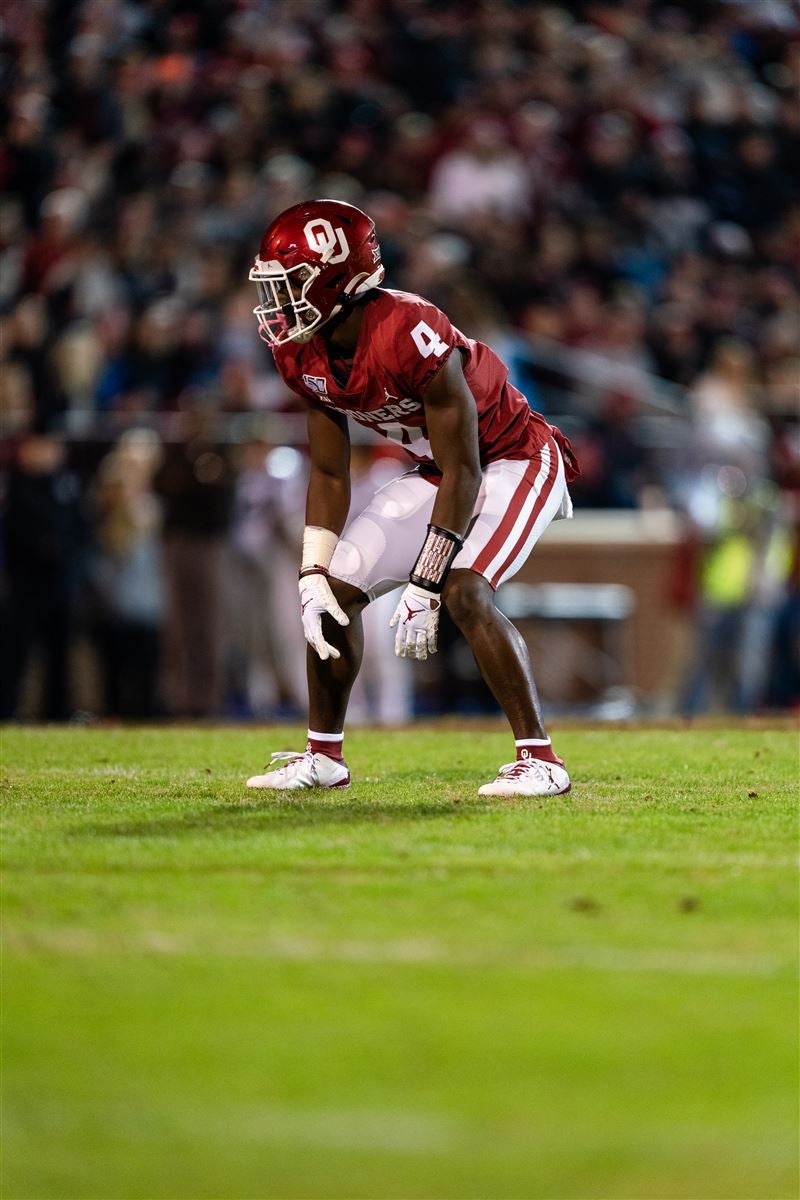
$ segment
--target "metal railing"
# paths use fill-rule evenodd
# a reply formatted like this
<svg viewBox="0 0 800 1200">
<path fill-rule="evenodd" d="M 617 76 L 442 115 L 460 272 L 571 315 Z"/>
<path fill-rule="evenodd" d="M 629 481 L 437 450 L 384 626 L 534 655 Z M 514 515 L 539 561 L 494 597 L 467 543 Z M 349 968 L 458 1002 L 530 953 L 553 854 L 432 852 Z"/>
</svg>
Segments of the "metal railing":
<svg viewBox="0 0 800 1200">
<path fill-rule="evenodd" d="M 685 390 L 638 365 L 600 352 L 565 346 L 552 340 L 513 333 L 511 373 L 524 386 L 523 375 L 531 380 L 538 396 L 530 397 L 535 408 L 538 397 L 549 419 L 574 435 L 602 416 L 611 396 L 616 392 L 631 398 L 627 424 L 635 440 L 647 449 L 677 449 L 690 439 L 689 405 Z M 223 444 L 237 444 L 259 437 L 274 445 L 302 446 L 306 444 L 306 414 L 260 409 L 232 412 L 220 409 L 221 395 L 212 387 L 194 393 L 191 409 L 172 411 L 97 410 L 87 407 L 72 407 L 63 414 L 59 432 L 70 441 L 112 443 L 130 429 L 150 428 L 165 442 L 179 442 L 196 435 L 199 425 L 206 435 Z M 356 444 L 377 444 L 383 439 L 352 421 L 351 436 Z"/>
</svg>

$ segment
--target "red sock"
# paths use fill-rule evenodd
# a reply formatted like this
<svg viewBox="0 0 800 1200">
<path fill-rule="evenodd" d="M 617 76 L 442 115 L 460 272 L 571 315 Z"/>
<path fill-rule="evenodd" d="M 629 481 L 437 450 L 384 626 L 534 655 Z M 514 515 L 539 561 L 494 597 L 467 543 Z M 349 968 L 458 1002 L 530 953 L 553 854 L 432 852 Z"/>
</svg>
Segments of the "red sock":
<svg viewBox="0 0 800 1200">
<path fill-rule="evenodd" d="M 528 758 L 536 758 L 562 766 L 565 762 L 554 753 L 550 739 L 543 740 L 539 739 L 520 739 L 515 742 L 517 760 L 522 760 Z"/>
<path fill-rule="evenodd" d="M 308 733 L 307 750 L 324 755 L 337 761 L 343 761 L 343 733 L 334 734 L 317 732 L 309 729 Z"/>
</svg>

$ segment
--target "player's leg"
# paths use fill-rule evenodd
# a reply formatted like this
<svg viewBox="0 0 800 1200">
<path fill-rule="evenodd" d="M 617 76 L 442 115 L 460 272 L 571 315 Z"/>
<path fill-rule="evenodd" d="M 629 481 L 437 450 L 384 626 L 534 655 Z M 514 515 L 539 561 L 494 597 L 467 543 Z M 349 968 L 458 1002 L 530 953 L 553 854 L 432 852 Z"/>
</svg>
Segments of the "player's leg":
<svg viewBox="0 0 800 1200">
<path fill-rule="evenodd" d="M 276 769 L 247 779 L 248 789 L 295 790 L 314 788 L 340 788 L 349 786 L 350 774 L 343 753 L 343 729 L 350 691 L 360 668 L 363 649 L 363 632 L 361 612 L 370 599 L 364 592 L 349 583 L 330 577 L 329 584 L 338 602 L 350 619 L 349 625 L 341 626 L 326 614 L 322 617 L 325 640 L 339 652 L 339 657 L 322 660 L 311 646 L 307 646 L 307 673 L 309 708 L 309 722 L 307 744 L 304 752 L 281 752 L 273 755 L 269 766 L 285 762 Z"/>
<path fill-rule="evenodd" d="M 509 721 L 516 740 L 543 740 L 547 739 L 527 646 L 519 631 L 495 606 L 493 589 L 484 577 L 468 569 L 451 570 L 445 585 L 443 599 L 450 615 L 470 646 L 481 674 Z"/>
<path fill-rule="evenodd" d="M 508 719 L 515 737 L 517 761 L 502 768 L 494 783 L 482 786 L 480 793 L 489 795 L 558 794 L 569 791 L 570 781 L 562 760 L 557 757 L 546 733 L 527 647 L 519 632 L 497 608 L 494 601 L 494 589 L 518 572 L 545 528 L 558 516 L 572 513 L 560 454 L 552 438 L 532 461 L 492 463 L 486 470 L 473 525 L 446 583 L 443 598 L 451 616 L 469 643 L 482 674 Z"/>
<path fill-rule="evenodd" d="M 340 658 L 322 661 L 309 646 L 307 654 L 307 673 L 309 692 L 309 721 L 307 751 L 273 755 L 273 760 L 286 760 L 286 765 L 248 780 L 248 787 L 284 790 L 317 787 L 343 787 L 349 784 L 349 773 L 343 756 L 343 729 L 350 692 L 360 666 L 363 649 L 362 610 L 370 600 L 406 580 L 425 533 L 435 497 L 435 488 L 418 475 L 406 474 L 379 489 L 368 506 L 345 530 L 336 548 L 330 567 L 329 584 L 351 623 L 343 627 L 324 615 L 323 628 L 326 640 L 339 651 Z M 387 624 L 387 652 L 391 653 L 392 638 Z"/>
<path fill-rule="evenodd" d="M 331 577 L 329 583 L 337 601 L 350 619 L 350 625 L 341 626 L 326 614 L 323 618 L 323 631 L 326 641 L 339 651 L 340 657 L 321 660 L 311 646 L 307 646 L 307 672 L 309 703 L 309 726 L 311 730 L 337 735 L 343 731 L 350 692 L 360 668 L 363 652 L 363 633 L 362 612 L 370 598 L 353 584 Z"/>
<path fill-rule="evenodd" d="M 340 658 L 321 661 L 309 647 L 308 668 L 310 728 L 338 734 L 343 729 L 350 692 L 360 666 L 363 652 L 363 628 L 361 614 L 370 601 L 405 580 L 423 539 L 435 498 L 435 487 L 413 472 L 397 477 L 378 490 L 365 510 L 348 525 L 337 546 L 330 565 L 330 585 L 338 601 L 350 618 L 349 626 L 339 626 L 331 617 L 323 617 L 323 630 L 328 641 L 340 651 Z M 387 624 L 387 642 L 392 645 Z"/>
</svg>

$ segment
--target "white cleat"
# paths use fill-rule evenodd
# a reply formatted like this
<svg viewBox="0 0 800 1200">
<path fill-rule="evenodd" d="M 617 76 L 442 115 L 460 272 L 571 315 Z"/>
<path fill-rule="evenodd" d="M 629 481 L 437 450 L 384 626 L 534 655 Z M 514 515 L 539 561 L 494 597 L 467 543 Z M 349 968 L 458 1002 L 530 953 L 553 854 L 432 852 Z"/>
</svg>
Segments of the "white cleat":
<svg viewBox="0 0 800 1200">
<path fill-rule="evenodd" d="M 561 795 L 570 791 L 571 783 L 568 773 L 564 767 L 554 763 L 531 757 L 500 766 L 497 778 L 492 782 L 479 787 L 479 795 L 503 797 Z"/>
<path fill-rule="evenodd" d="M 350 774 L 347 766 L 344 762 L 307 750 L 303 752 L 279 752 L 271 754 L 270 767 L 285 759 L 285 765 L 249 778 L 246 783 L 247 788 L 255 789 L 295 790 L 317 788 L 347 788 L 350 783 Z"/>
</svg>

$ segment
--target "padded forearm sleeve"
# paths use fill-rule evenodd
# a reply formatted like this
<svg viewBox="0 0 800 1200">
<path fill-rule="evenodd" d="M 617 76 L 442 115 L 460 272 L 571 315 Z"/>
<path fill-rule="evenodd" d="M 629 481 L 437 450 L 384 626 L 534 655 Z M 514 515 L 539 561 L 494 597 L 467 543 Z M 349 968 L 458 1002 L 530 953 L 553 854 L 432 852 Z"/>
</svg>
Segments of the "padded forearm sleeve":
<svg viewBox="0 0 800 1200">
<path fill-rule="evenodd" d="M 434 525 L 429 524 L 426 538 L 410 576 L 410 582 L 430 592 L 438 593 L 442 591 L 447 574 L 454 559 L 463 544 L 463 539 L 451 531 Z"/>
</svg>

